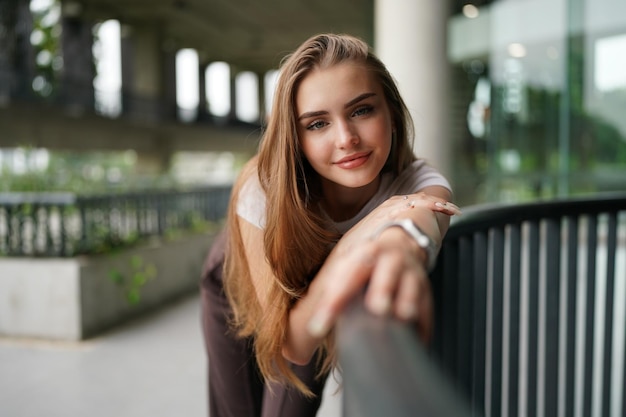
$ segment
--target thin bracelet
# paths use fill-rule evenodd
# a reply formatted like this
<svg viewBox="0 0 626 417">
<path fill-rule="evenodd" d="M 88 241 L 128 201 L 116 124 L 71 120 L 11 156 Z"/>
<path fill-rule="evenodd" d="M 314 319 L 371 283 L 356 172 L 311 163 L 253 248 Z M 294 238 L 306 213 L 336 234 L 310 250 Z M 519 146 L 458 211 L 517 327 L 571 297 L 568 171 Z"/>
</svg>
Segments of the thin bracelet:
<svg viewBox="0 0 626 417">
<path fill-rule="evenodd" d="M 437 257 L 437 247 L 433 239 L 431 238 L 425 233 L 409 218 L 391 221 L 384 224 L 377 229 L 373 236 L 374 239 L 378 237 L 383 231 L 391 227 L 401 227 L 410 237 L 414 239 L 417 244 L 426 251 L 427 259 L 427 271 L 430 272 L 435 268 Z"/>
</svg>

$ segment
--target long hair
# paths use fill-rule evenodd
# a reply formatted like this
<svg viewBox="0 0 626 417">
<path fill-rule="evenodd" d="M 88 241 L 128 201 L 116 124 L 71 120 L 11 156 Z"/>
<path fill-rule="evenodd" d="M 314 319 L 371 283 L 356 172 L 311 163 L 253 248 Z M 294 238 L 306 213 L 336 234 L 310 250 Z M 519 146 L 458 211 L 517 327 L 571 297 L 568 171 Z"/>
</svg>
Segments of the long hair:
<svg viewBox="0 0 626 417">
<path fill-rule="evenodd" d="M 321 181 L 304 156 L 298 141 L 295 108 L 296 96 L 300 83 L 312 70 L 328 68 L 344 62 L 352 62 L 362 65 L 373 74 L 382 87 L 394 128 L 391 151 L 384 169 L 390 171 L 396 176 L 415 159 L 412 149 L 413 127 L 409 113 L 393 79 L 384 65 L 371 51 L 367 44 L 360 39 L 346 35 L 322 34 L 310 38 L 283 61 L 275 90 L 273 105 L 257 156 L 242 173 L 233 190 L 228 221 L 231 237 L 226 257 L 225 289 L 234 312 L 233 322 L 240 336 L 253 336 L 256 357 L 262 374 L 267 380 L 291 383 L 307 396 L 312 394 L 290 369 L 281 351 L 287 330 L 289 310 L 298 299 L 305 294 L 310 280 L 321 265 L 340 236 L 332 228 L 321 214 L 318 203 L 321 197 Z M 266 224 L 264 232 L 264 254 L 257 254 L 267 258 L 276 278 L 267 292 L 266 310 L 262 311 L 252 282 L 236 220 L 236 199 L 241 186 L 255 169 L 266 197 Z M 332 333 L 318 352 L 318 360 L 322 360 L 320 375 L 329 370 L 334 362 Z"/>
</svg>

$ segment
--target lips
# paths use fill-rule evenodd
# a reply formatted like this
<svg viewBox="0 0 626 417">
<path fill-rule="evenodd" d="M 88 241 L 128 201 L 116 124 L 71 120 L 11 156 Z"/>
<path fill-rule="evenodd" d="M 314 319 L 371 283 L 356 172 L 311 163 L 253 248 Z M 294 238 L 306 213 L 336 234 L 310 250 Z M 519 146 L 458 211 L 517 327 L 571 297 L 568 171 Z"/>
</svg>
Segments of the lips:
<svg viewBox="0 0 626 417">
<path fill-rule="evenodd" d="M 342 158 L 334 163 L 337 166 L 347 169 L 355 168 L 364 164 L 368 159 L 371 153 L 372 152 L 359 152 L 361 153 L 356 153 Z"/>
</svg>

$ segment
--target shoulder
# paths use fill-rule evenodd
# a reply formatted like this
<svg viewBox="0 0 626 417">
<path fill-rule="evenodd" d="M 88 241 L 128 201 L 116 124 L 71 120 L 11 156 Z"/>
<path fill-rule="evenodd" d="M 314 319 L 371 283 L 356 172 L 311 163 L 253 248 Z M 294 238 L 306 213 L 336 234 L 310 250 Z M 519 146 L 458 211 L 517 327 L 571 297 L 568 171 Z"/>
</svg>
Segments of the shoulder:
<svg viewBox="0 0 626 417">
<path fill-rule="evenodd" d="M 452 191 L 448 181 L 438 170 L 423 159 L 417 159 L 401 172 L 399 176 L 391 181 L 389 189 L 390 195 L 396 195 L 417 192 L 431 186 L 440 186 Z"/>
<path fill-rule="evenodd" d="M 251 161 L 243 168 L 234 191 L 236 194 L 236 209 L 237 215 L 244 219 L 253 225 L 261 229 L 265 227 L 265 219 L 266 197 L 260 183 L 256 168 L 256 160 Z"/>
</svg>

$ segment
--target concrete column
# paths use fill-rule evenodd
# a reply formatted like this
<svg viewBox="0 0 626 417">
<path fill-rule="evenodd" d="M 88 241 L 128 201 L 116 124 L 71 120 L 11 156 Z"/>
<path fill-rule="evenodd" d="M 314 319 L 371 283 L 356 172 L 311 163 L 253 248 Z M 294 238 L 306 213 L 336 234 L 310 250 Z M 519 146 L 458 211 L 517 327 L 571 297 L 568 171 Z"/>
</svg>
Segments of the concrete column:
<svg viewBox="0 0 626 417">
<path fill-rule="evenodd" d="M 150 22 L 135 22 L 132 26 L 126 25 L 122 27 L 122 81 L 124 113 L 134 119 L 149 124 L 173 120 L 177 118 L 176 95 L 176 68 L 175 64 L 176 50 L 175 45 L 164 38 L 158 23 Z M 136 173 L 142 176 L 158 176 L 169 170 L 172 153 L 171 139 L 165 132 L 155 133 L 148 146 L 137 149 Z"/>
<path fill-rule="evenodd" d="M 449 0 L 375 0 L 374 21 L 374 49 L 396 79 L 400 89 L 414 120 L 416 133 L 415 150 L 418 157 L 425 158 L 450 178 L 451 172 L 450 137 L 448 130 L 449 91 L 447 49 L 447 20 L 449 16 Z"/>
<path fill-rule="evenodd" d="M 3 107 L 9 103 L 14 92 L 16 84 L 16 71 L 14 70 L 16 35 L 16 30 L 18 22 L 17 3 L 13 1 L 5 0 L 0 0 L 0 25 L 3 29 L 3 33 L 0 36 L 0 107 Z"/>
<path fill-rule="evenodd" d="M 95 75 L 92 50 L 93 42 L 92 25 L 78 15 L 64 15 L 62 19 L 62 41 L 63 69 L 61 75 L 61 94 L 63 98 L 63 104 L 69 112 L 80 114 L 85 111 L 91 111 L 94 107 L 94 89 L 93 82 Z"/>
<path fill-rule="evenodd" d="M 197 112 L 197 120 L 201 121 L 204 120 L 210 120 L 210 116 L 208 112 L 207 105 L 206 82 L 206 73 L 207 63 L 200 61 L 198 69 L 199 82 L 198 86 L 199 94 L 199 100 Z"/>
<path fill-rule="evenodd" d="M 258 97 L 259 119 L 260 123 L 264 123 L 267 114 L 266 103 L 266 94 L 268 94 L 265 89 L 265 73 L 259 72 L 256 73 L 258 80 Z"/>
<path fill-rule="evenodd" d="M 172 119 L 176 118 L 175 69 L 175 48 L 167 48 L 160 29 L 156 24 L 148 23 L 137 23 L 130 26 L 124 26 L 122 33 L 122 82 L 124 106 L 124 111 L 132 117 L 146 121 L 153 121 L 167 119 Z"/>
<path fill-rule="evenodd" d="M 237 90 L 236 79 L 239 71 L 234 65 L 230 64 L 230 108 L 229 113 L 227 117 L 230 122 L 235 122 L 238 120 L 237 113 Z"/>
<path fill-rule="evenodd" d="M 33 23 L 28 0 L 0 0 L 0 105 L 5 105 L 15 96 L 30 96 L 32 92 L 32 82 L 36 71 L 34 49 L 30 42 L 30 38 L 33 28 Z"/>
</svg>

